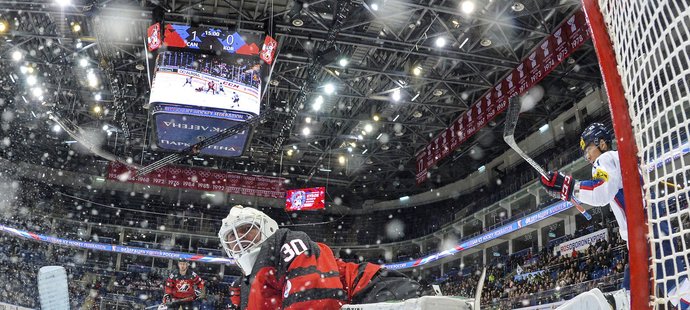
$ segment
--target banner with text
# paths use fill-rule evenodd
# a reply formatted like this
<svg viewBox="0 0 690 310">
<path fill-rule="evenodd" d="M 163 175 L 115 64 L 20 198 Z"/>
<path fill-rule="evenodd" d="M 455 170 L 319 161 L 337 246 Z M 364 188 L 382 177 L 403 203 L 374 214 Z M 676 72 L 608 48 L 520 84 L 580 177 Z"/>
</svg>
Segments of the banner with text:
<svg viewBox="0 0 690 310">
<path fill-rule="evenodd" d="M 554 248 L 554 255 L 557 255 L 559 251 L 561 256 L 570 256 L 574 250 L 579 252 L 588 249 L 590 245 L 593 245 L 600 241 L 608 240 L 608 229 L 603 229 L 584 236 L 562 243 L 558 246 Z"/>
<path fill-rule="evenodd" d="M 439 161 L 449 155 L 489 122 L 506 109 L 510 98 L 522 94 L 539 82 L 571 54 L 590 37 L 584 12 L 580 9 L 564 22 L 556 28 L 554 32 L 544 40 L 509 74 L 485 93 L 449 126 L 438 135 L 421 151 L 417 155 L 417 173 L 416 178 L 418 185 L 427 179 L 428 169 L 432 167 Z"/>
<path fill-rule="evenodd" d="M 457 253 L 516 231 L 522 228 L 538 222 L 573 207 L 570 202 L 560 201 L 541 210 L 490 231 L 476 237 L 471 238 L 464 241 L 447 250 L 410 261 L 385 264 L 384 267 L 394 270 L 412 268 L 429 263 Z"/>
<path fill-rule="evenodd" d="M 234 260 L 223 257 L 217 257 L 205 255 L 169 251 L 134 247 L 92 242 L 88 242 L 69 239 L 65 239 L 52 236 L 38 234 L 2 225 L 0 225 L 0 230 L 26 239 L 71 247 L 80 248 L 88 250 L 102 251 L 161 258 L 175 260 L 184 259 L 197 262 L 224 264 L 234 264 Z"/>
<path fill-rule="evenodd" d="M 281 199 L 285 197 L 284 178 L 264 176 L 249 175 L 216 170 L 188 167 L 168 166 L 160 168 L 148 174 L 134 177 L 135 170 L 122 164 L 116 163 L 109 163 L 107 179 L 148 185 L 181 188 L 205 191 L 212 191 L 246 195 Z"/>
</svg>

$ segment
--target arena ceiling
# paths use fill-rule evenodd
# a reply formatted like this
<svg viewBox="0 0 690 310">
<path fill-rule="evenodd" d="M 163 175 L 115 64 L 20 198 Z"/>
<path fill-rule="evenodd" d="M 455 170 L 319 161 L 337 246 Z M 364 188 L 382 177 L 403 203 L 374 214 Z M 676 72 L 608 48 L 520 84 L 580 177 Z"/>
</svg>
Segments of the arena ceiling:
<svg viewBox="0 0 690 310">
<path fill-rule="evenodd" d="M 465 1 L 387 0 L 346 1 L 244 0 L 160 0 L 138 1 L 116 0 L 69 0 L 31 1 L 0 1 L 0 19 L 6 26 L 0 47 L 0 75 L 3 112 L 3 157 L 31 162 L 57 160 L 70 165 L 88 165 L 102 159 L 84 152 L 70 152 L 70 138 L 56 129 L 48 114 L 50 110 L 86 130 L 104 150 L 146 165 L 169 154 L 150 148 L 151 123 L 147 109 L 148 87 L 144 41 L 154 8 L 161 7 L 166 21 L 226 27 L 262 34 L 272 30 L 279 43 L 279 52 L 262 102 L 264 111 L 273 111 L 266 121 L 258 125 L 242 158 L 186 158 L 181 164 L 205 165 L 233 171 L 282 176 L 291 180 L 291 186 L 328 186 L 329 196 L 345 195 L 362 199 L 389 199 L 421 192 L 460 179 L 508 149 L 500 138 L 502 116 L 430 171 L 432 176 L 425 184 L 415 185 L 415 154 L 489 88 L 512 69 L 546 36 L 581 4 L 577 0 Z M 523 137 L 571 106 L 601 81 L 593 48 L 588 42 L 540 83 L 546 95 L 532 111 L 523 114 L 518 131 Z M 328 84 L 334 85 L 335 93 L 325 96 L 319 111 L 312 104 Z M 324 51 L 333 46 L 338 52 L 324 62 Z M 339 62 L 341 58 L 348 59 L 345 67 Z"/>
</svg>

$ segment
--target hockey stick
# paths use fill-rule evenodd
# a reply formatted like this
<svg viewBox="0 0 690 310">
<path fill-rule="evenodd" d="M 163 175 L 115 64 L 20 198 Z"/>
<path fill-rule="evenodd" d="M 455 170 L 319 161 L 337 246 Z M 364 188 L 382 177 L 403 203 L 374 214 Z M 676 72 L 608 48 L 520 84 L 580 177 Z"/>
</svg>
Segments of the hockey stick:
<svg viewBox="0 0 690 310">
<path fill-rule="evenodd" d="M 479 281 L 478 285 L 476 289 L 474 301 L 473 306 L 473 310 L 480 310 L 480 308 L 482 292 L 486 275 L 486 271 L 487 271 L 486 267 L 484 267 L 481 275 Z"/>
<path fill-rule="evenodd" d="M 514 134 L 518 120 L 521 107 L 520 99 L 516 96 L 510 98 L 509 106 L 506 115 L 503 137 L 505 142 L 520 156 L 538 172 L 541 176 L 546 177 L 546 171 L 518 146 L 514 138 Z M 571 202 L 577 209 L 587 220 L 591 220 L 592 216 L 588 213 L 574 197 L 572 197 Z"/>
</svg>

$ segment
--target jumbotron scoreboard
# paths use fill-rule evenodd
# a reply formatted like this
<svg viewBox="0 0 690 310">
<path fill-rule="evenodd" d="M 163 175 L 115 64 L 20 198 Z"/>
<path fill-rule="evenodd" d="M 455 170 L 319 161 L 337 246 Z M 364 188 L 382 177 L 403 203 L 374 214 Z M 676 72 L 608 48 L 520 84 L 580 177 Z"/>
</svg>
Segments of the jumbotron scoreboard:
<svg viewBox="0 0 690 310">
<path fill-rule="evenodd" d="M 275 40 L 268 36 L 264 39 L 263 48 L 259 48 L 260 37 L 212 27 L 195 27 L 177 24 L 154 24 L 148 29 L 148 49 L 156 53 L 149 104 L 149 108 L 154 120 L 154 140 L 159 150 L 180 151 L 229 127 L 248 120 L 259 115 L 261 111 L 261 100 L 262 78 L 267 67 L 262 64 L 272 61 L 276 45 Z M 250 128 L 201 150 L 201 154 L 225 157 L 236 157 L 242 154 L 251 135 Z"/>
</svg>

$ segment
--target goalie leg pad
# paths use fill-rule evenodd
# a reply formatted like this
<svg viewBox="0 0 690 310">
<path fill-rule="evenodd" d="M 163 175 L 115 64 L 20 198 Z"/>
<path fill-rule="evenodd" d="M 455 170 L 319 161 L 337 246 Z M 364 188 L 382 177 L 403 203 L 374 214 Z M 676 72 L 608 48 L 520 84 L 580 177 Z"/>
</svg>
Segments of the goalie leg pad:
<svg viewBox="0 0 690 310">
<path fill-rule="evenodd" d="M 611 306 L 601 291 L 597 288 L 578 295 L 572 299 L 563 304 L 556 309 L 560 310 L 610 310 Z"/>
</svg>

